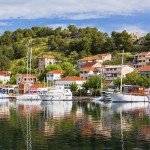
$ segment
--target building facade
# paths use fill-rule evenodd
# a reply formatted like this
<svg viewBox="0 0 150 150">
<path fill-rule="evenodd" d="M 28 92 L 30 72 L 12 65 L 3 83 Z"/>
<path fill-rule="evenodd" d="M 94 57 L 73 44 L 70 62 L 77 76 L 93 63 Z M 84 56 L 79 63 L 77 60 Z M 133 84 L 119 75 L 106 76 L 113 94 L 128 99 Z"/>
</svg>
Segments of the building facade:
<svg viewBox="0 0 150 150">
<path fill-rule="evenodd" d="M 9 80 L 10 82 L 11 72 L 10 71 L 0 71 L 0 80 L 1 80 L 3 84 L 6 84 Z"/>
<path fill-rule="evenodd" d="M 133 63 L 133 67 L 136 68 L 137 68 L 148 65 L 150 64 L 150 52 L 142 52 L 140 53 L 136 53 L 138 54 L 134 55 Z"/>
<path fill-rule="evenodd" d="M 40 72 L 44 71 L 44 70 L 47 66 L 51 64 L 55 64 L 61 62 L 54 56 L 44 55 L 38 58 L 38 71 Z"/>
<path fill-rule="evenodd" d="M 63 87 L 69 88 L 70 86 L 70 84 L 75 83 L 76 83 L 78 88 L 82 88 L 81 87 L 84 82 L 86 82 L 86 80 L 80 77 L 76 76 L 73 77 L 69 76 L 67 77 L 66 77 L 56 81 L 55 84 L 57 86 L 65 86 Z"/>
<path fill-rule="evenodd" d="M 54 70 L 49 72 L 46 74 L 46 80 L 47 82 L 51 82 L 55 83 L 55 81 L 61 79 L 63 74 L 66 72 L 63 70 Z"/>
<path fill-rule="evenodd" d="M 123 77 L 127 76 L 125 75 L 134 71 L 134 68 L 130 66 L 126 65 L 112 65 L 110 66 L 105 66 L 103 70 L 103 78 L 104 76 L 105 80 L 109 80 L 110 81 L 114 80 L 118 77 L 121 77 L 122 74 L 122 78 Z"/>
</svg>

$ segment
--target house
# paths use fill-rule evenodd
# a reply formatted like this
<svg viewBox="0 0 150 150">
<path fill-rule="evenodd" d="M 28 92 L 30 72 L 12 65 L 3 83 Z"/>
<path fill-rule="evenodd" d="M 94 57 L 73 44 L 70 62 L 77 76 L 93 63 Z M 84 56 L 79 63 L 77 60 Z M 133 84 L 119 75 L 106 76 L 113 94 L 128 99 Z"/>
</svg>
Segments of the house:
<svg viewBox="0 0 150 150">
<path fill-rule="evenodd" d="M 44 70 L 48 65 L 53 64 L 59 63 L 62 61 L 58 60 L 55 56 L 46 55 L 42 55 L 42 56 L 38 58 L 38 71 L 40 72 L 44 71 Z"/>
<path fill-rule="evenodd" d="M 63 70 L 55 70 L 48 72 L 46 75 L 46 81 L 49 82 L 53 82 L 53 83 L 57 80 L 61 79 L 63 74 L 65 74 L 65 71 Z"/>
<path fill-rule="evenodd" d="M 107 53 L 105 54 L 101 54 L 93 56 L 87 57 L 85 57 L 79 60 L 78 64 L 80 69 L 80 67 L 81 67 L 88 62 L 97 62 L 102 63 L 107 60 L 111 60 L 111 54 Z"/>
<path fill-rule="evenodd" d="M 35 75 L 31 74 L 19 74 L 16 79 L 16 84 L 21 84 L 22 82 L 27 83 L 33 84 L 38 81 L 38 79 Z"/>
<path fill-rule="evenodd" d="M 137 70 L 139 75 L 146 75 L 149 79 L 150 77 L 150 65 L 146 65 L 148 66 L 143 66 L 138 68 Z"/>
<path fill-rule="evenodd" d="M 78 75 L 82 78 L 86 79 L 86 80 L 90 78 L 92 75 L 93 77 L 94 72 L 92 71 L 96 68 L 98 68 L 102 66 L 99 62 L 87 62 L 87 63 L 83 65 L 80 69 L 80 75 Z"/>
<path fill-rule="evenodd" d="M 122 73 L 122 77 L 123 77 L 127 76 L 125 75 L 134 71 L 134 68 L 128 65 L 109 65 L 104 67 L 103 76 L 105 79 L 106 80 L 110 80 L 111 81 L 117 78 L 117 77 L 121 77 L 121 73 Z"/>
<path fill-rule="evenodd" d="M 9 81 L 10 81 L 11 72 L 9 71 L 0 71 L 0 80 L 1 80 L 3 84 L 5 84 Z"/>
<path fill-rule="evenodd" d="M 73 76 L 67 76 L 69 77 L 65 77 L 61 79 L 56 81 L 55 84 L 57 86 L 63 86 L 67 88 L 71 87 L 70 86 L 70 84 L 75 83 L 77 84 L 78 88 L 82 88 L 81 87 L 84 82 L 86 82 L 86 80 L 80 77 L 76 76 L 72 77 Z"/>
<path fill-rule="evenodd" d="M 150 63 L 150 52 L 142 52 L 140 53 L 136 53 L 138 54 L 134 55 L 133 64 L 134 68 L 143 67 L 141 66 L 149 65 Z"/>
</svg>

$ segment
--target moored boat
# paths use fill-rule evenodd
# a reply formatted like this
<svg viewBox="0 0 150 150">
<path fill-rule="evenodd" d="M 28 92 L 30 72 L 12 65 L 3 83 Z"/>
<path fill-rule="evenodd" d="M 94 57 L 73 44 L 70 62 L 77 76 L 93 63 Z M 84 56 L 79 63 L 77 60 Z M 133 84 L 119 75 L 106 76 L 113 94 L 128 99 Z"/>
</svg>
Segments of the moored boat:
<svg viewBox="0 0 150 150">
<path fill-rule="evenodd" d="M 56 101 L 67 100 L 65 101 L 69 100 L 72 100 L 72 93 L 70 89 L 66 89 L 62 86 L 59 87 L 55 86 L 56 87 L 52 87 L 47 91 L 43 91 L 39 94 L 40 98 L 44 101 L 44 100 L 47 101 Z"/>
</svg>

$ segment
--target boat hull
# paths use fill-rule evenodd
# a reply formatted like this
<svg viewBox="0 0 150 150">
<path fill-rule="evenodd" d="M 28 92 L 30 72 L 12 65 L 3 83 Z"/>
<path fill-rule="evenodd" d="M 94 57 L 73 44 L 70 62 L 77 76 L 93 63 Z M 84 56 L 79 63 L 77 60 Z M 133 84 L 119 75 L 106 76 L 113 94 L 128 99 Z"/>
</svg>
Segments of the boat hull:
<svg viewBox="0 0 150 150">
<path fill-rule="evenodd" d="M 110 92 L 110 96 L 112 100 L 112 102 L 149 102 L 149 96 L 134 95 L 126 94 L 111 93 Z"/>
<path fill-rule="evenodd" d="M 40 96 L 37 94 L 24 94 L 22 95 L 17 97 L 17 100 L 41 100 Z"/>
<path fill-rule="evenodd" d="M 72 96 L 61 96 L 57 95 L 53 96 L 54 95 L 39 95 L 42 100 L 45 101 L 67 101 L 72 100 Z"/>
</svg>

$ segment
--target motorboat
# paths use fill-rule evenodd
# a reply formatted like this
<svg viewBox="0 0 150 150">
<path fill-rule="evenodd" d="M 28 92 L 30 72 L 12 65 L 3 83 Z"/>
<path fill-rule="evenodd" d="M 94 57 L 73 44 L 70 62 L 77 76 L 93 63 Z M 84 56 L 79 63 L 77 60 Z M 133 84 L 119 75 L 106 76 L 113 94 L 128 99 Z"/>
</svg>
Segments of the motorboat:
<svg viewBox="0 0 150 150">
<path fill-rule="evenodd" d="M 45 101 L 58 101 L 65 100 L 63 101 L 72 100 L 72 93 L 70 89 L 66 89 L 62 86 L 53 86 L 55 87 L 51 87 L 46 91 L 41 91 L 39 95 L 42 100 Z"/>
<path fill-rule="evenodd" d="M 108 92 L 104 91 L 103 91 L 101 96 L 96 98 L 94 98 L 94 101 L 98 102 L 96 101 L 102 101 L 107 102 L 112 101 L 112 100 Z"/>
</svg>

